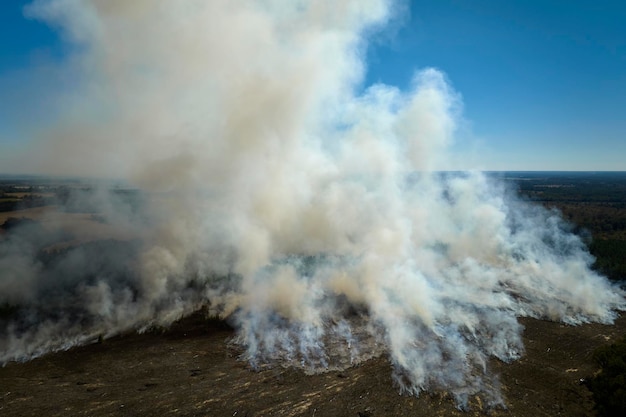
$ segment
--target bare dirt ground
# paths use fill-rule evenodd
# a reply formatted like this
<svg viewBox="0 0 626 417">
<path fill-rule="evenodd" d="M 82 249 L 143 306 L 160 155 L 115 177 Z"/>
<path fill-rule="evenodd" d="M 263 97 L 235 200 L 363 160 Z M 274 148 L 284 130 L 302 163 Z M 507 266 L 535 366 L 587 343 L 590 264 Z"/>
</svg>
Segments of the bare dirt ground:
<svg viewBox="0 0 626 417">
<path fill-rule="evenodd" d="M 353 417 L 398 416 L 594 416 L 591 393 L 581 381 L 598 371 L 592 360 L 593 349 L 626 334 L 626 317 L 622 317 L 612 326 L 592 324 L 575 327 L 533 319 L 523 319 L 526 355 L 520 360 L 509 365 L 492 360 L 491 370 L 499 375 L 507 408 L 483 409 L 478 398 L 472 399 L 470 411 L 460 411 L 445 393 L 422 394 L 419 398 L 400 395 L 392 383 L 390 363 L 384 358 L 375 359 L 345 371 L 309 376 L 298 370 L 275 367 L 254 371 L 244 362 L 237 360 L 238 352 L 225 342 L 234 332 L 222 324 L 205 320 L 203 314 L 196 314 L 174 324 L 170 330 L 157 334 L 130 334 L 38 358 L 26 363 L 11 363 L 0 369 L 0 415 L 5 416 L 239 416 L 349 416 Z"/>
</svg>

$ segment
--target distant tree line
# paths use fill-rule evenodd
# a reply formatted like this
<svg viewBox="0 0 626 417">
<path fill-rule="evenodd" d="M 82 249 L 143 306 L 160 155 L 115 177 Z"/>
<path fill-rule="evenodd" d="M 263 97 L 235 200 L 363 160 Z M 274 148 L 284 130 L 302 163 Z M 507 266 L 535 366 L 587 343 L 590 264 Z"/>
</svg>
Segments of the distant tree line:
<svg viewBox="0 0 626 417">
<path fill-rule="evenodd" d="M 614 281 L 626 281 L 626 173 L 604 173 L 600 174 L 586 173 L 551 174 L 545 173 L 531 173 L 526 175 L 519 175 L 511 180 L 522 197 L 542 204 L 549 208 L 556 208 L 562 213 L 563 217 L 573 225 L 573 231 L 583 237 L 591 253 L 596 259 L 594 266 L 596 270 Z"/>
</svg>

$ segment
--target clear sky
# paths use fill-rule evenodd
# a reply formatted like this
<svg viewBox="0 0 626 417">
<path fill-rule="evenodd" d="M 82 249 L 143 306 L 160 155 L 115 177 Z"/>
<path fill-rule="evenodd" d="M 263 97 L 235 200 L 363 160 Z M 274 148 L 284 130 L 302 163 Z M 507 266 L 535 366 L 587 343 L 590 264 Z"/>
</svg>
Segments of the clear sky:
<svg viewBox="0 0 626 417">
<path fill-rule="evenodd" d="M 368 70 L 366 84 L 381 82 L 407 88 L 415 69 L 434 67 L 446 73 L 451 84 L 463 99 L 465 120 L 453 150 L 467 160 L 459 168 L 476 167 L 488 170 L 626 170 L 626 1 L 540 0 L 426 0 L 410 2 L 410 13 L 404 13 L 400 28 L 378 36 L 368 50 Z M 23 117 L 45 117 L 46 98 L 38 94 L 38 83 L 45 83 L 49 64 L 64 58 L 64 45 L 57 32 L 41 23 L 23 17 L 22 6 L 29 2 L 22 0 L 2 0 L 0 7 L 0 142 L 14 146 L 27 139 L 15 128 Z M 33 111 L 28 115 L 22 114 L 25 107 Z"/>
</svg>

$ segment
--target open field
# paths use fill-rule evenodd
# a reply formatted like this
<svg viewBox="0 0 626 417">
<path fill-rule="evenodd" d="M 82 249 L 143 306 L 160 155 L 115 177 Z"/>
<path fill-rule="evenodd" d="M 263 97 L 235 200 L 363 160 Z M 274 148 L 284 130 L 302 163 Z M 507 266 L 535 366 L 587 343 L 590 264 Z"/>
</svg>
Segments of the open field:
<svg viewBox="0 0 626 417">
<path fill-rule="evenodd" d="M 415 397 L 400 395 L 392 380 L 389 360 L 382 356 L 343 371 L 308 375 L 297 369 L 277 367 L 252 370 L 246 361 L 237 360 L 241 352 L 227 342 L 235 333 L 226 323 L 207 318 L 204 310 L 177 322 L 169 329 L 138 334 L 129 333 L 66 351 L 49 354 L 25 363 L 10 363 L 0 369 L 0 416 L 59 416 L 64 415 L 113 416 L 173 415 L 188 416 L 334 416 L 338 417 L 413 416 L 595 416 L 594 400 L 585 382 L 601 369 L 592 356 L 598 347 L 615 342 L 626 334 L 626 316 L 620 317 L 614 325 L 587 324 L 575 327 L 547 321 L 523 318 L 525 354 L 519 361 L 505 363 L 492 359 L 488 365 L 489 372 L 498 375 L 506 407 L 489 408 L 479 397 L 471 398 L 469 410 L 459 410 L 444 391 Z M 517 174 L 508 184 L 526 198 L 561 211 L 572 227 L 588 241 L 597 260 L 596 267 L 615 280 L 622 279 L 626 257 L 625 201 L 621 201 L 621 183 L 626 184 L 626 176 L 588 178 L 559 175 Z M 0 225 L 10 218 L 35 219 L 43 228 L 62 230 L 65 239 L 50 247 L 58 249 L 106 239 L 132 239 L 131 232 L 103 223 L 95 212 L 59 211 L 55 205 L 0 212 Z"/>
<path fill-rule="evenodd" d="M 27 197 L 40 198 L 45 198 L 54 197 L 54 193 L 46 192 L 41 193 L 39 192 L 7 192 L 9 193 L 4 193 L 5 198 L 19 199 L 23 199 Z"/>
<path fill-rule="evenodd" d="M 35 220 L 42 219 L 48 212 L 56 210 L 54 206 L 44 206 L 40 207 L 18 210 L 14 210 L 10 211 L 0 212 L 0 224 L 3 224 L 7 219 L 12 218 L 26 218 Z"/>
<path fill-rule="evenodd" d="M 389 363 L 383 356 L 342 372 L 330 372 L 318 375 L 306 375 L 299 370 L 267 367 L 255 372 L 244 362 L 236 360 L 239 352 L 226 343 L 233 331 L 198 314 L 177 323 L 166 333 L 132 334 L 50 355 L 22 364 L 12 363 L 0 369 L 0 413 L 4 416 L 63 416 L 70 415 L 103 416 L 175 415 L 186 416 L 326 416 L 330 417 L 397 416 L 463 416 L 486 415 L 478 399 L 473 400 L 469 411 L 459 411 L 444 393 L 416 397 L 399 395 L 391 380 Z M 490 416 L 593 416 L 593 400 L 583 381 L 599 370 L 592 358 L 593 350 L 626 333 L 626 318 L 621 317 L 614 326 L 592 324 L 576 327 L 524 318 L 526 354 L 521 360 L 508 364 L 492 361 L 489 368 L 499 375 L 507 407 L 488 410 Z"/>
<path fill-rule="evenodd" d="M 9 219 L 28 219 L 36 221 L 46 230 L 50 232 L 55 231 L 59 233 L 65 237 L 54 245 L 55 248 L 66 246 L 71 246 L 94 241 L 108 239 L 128 240 L 133 238 L 132 234 L 129 230 L 107 224 L 100 221 L 99 217 L 91 213 L 70 213 L 58 210 L 57 206 L 46 206 L 34 208 L 5 212 L 0 212 L 0 226 Z M 0 227 L 0 234 L 2 230 Z"/>
</svg>

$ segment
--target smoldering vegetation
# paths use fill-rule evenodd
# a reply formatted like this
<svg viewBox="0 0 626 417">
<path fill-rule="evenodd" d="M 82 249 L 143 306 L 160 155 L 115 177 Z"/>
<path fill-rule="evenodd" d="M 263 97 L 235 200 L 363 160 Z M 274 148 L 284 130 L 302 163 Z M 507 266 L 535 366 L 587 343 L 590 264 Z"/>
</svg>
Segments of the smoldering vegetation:
<svg viewBox="0 0 626 417">
<path fill-rule="evenodd" d="M 55 121 L 38 132 L 27 155 L 43 171 L 73 175 L 121 177 L 139 191 L 140 204 L 129 204 L 104 187 L 67 195 L 63 206 L 94 213 L 110 235 L 50 248 L 59 237 L 26 220 L 2 234 L 0 245 L 1 362 L 20 360 L 122 332 L 164 325 L 203 306 L 232 323 L 237 332 L 233 342 L 243 347 L 242 358 L 254 365 L 269 363 L 319 372 L 347 367 L 377 355 L 389 355 L 398 389 L 416 395 L 425 390 L 448 390 L 462 407 L 470 395 L 480 393 L 491 406 L 502 403 L 497 379 L 487 368 L 490 357 L 509 362 L 524 354 L 519 316 L 539 317 L 575 325 L 591 321 L 610 323 L 625 305 L 622 291 L 590 268 L 594 258 L 558 214 L 519 200 L 502 185 L 479 172 L 442 172 L 461 111 L 461 100 L 440 71 L 431 68 L 416 72 L 410 91 L 380 84 L 362 88 L 366 40 L 396 18 L 402 4 L 380 0 L 335 2 L 163 1 L 111 2 L 39 0 L 27 9 L 29 15 L 60 27 L 75 53 L 58 70 L 76 76 L 72 90 L 57 99 L 64 104 Z"/>
<path fill-rule="evenodd" d="M 395 258 L 390 264 L 380 251 L 357 253 L 336 250 L 290 251 L 275 254 L 249 278 L 237 270 L 241 255 L 235 247 L 194 248 L 177 275 L 172 273 L 156 283 L 142 272 L 147 255 L 157 247 L 146 230 L 162 227 L 155 218 L 139 223 L 132 238 L 80 241 L 43 221 L 20 219 L 6 220 L 0 242 L 3 294 L 1 312 L 3 362 L 28 359 L 50 351 L 88 343 L 126 331 L 143 331 L 154 326 L 163 326 L 203 306 L 231 322 L 238 331 L 233 342 L 244 348 L 242 357 L 256 367 L 266 363 L 298 367 L 311 373 L 342 369 L 379 355 L 389 355 L 395 365 L 394 378 L 400 390 L 417 395 L 422 390 L 449 390 L 462 405 L 469 396 L 480 392 L 491 405 L 500 404 L 497 378 L 486 368 L 490 356 L 507 362 L 524 355 L 518 316 L 532 316 L 576 324 L 589 321 L 612 322 L 615 309 L 622 308 L 620 292 L 588 267 L 593 261 L 581 241 L 557 213 L 519 201 L 501 185 L 491 183 L 479 174 L 464 173 L 420 175 L 414 173 L 405 179 L 403 193 L 420 197 L 420 187 L 435 187 L 439 210 L 445 207 L 448 213 L 428 212 L 426 218 L 434 219 L 451 234 L 441 234 L 439 228 L 429 231 L 436 234 L 411 250 L 411 259 Z M 479 213 L 492 208 L 497 189 L 497 200 L 508 204 L 498 226 L 485 235 L 486 224 L 476 225 L 461 242 L 464 233 L 458 229 L 479 218 L 490 221 L 494 217 L 471 214 L 455 225 L 442 222 L 455 212 L 464 217 L 467 209 L 477 204 Z M 77 200 L 102 195 L 80 191 L 71 198 L 74 207 L 93 208 L 94 201 L 77 204 Z M 481 185 L 485 194 L 461 208 L 464 192 L 475 193 Z M 506 234 L 506 238 L 486 247 L 495 231 Z M 149 219 L 143 209 L 117 211 Z M 114 221 L 100 213 L 97 221 L 116 228 Z"/>
</svg>

